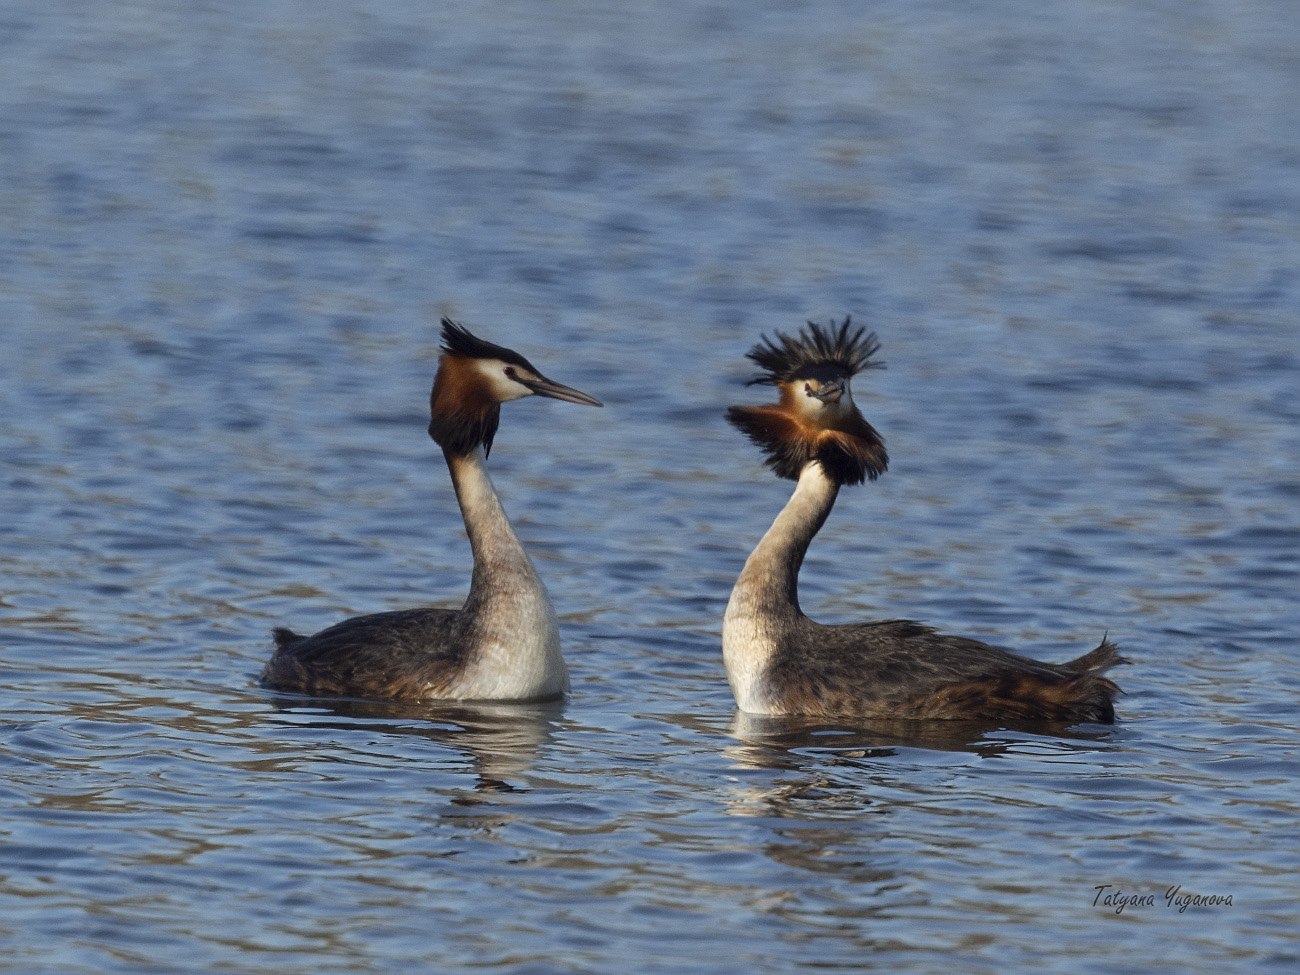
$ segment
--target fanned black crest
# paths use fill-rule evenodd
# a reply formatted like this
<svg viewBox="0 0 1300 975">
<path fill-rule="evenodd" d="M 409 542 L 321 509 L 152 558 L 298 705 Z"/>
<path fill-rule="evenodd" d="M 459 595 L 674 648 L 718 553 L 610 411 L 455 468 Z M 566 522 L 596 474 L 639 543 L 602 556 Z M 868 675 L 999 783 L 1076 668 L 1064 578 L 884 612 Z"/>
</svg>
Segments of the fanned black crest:
<svg viewBox="0 0 1300 975">
<path fill-rule="evenodd" d="M 497 359 L 507 363 L 523 367 L 534 373 L 538 372 L 528 360 L 518 353 L 512 350 L 481 339 L 471 333 L 462 325 L 444 317 L 441 319 L 442 333 L 442 351 L 451 355 L 475 359 Z"/>
<path fill-rule="evenodd" d="M 865 369 L 882 367 L 883 363 L 871 360 L 880 348 L 875 332 L 868 332 L 864 326 L 853 327 L 848 315 L 837 327 L 833 319 L 826 327 L 809 321 L 794 337 L 776 330 L 773 339 L 765 336 L 746 355 L 765 372 L 748 383 L 774 385 L 806 378 L 823 378 L 828 374 L 848 378 Z"/>
</svg>

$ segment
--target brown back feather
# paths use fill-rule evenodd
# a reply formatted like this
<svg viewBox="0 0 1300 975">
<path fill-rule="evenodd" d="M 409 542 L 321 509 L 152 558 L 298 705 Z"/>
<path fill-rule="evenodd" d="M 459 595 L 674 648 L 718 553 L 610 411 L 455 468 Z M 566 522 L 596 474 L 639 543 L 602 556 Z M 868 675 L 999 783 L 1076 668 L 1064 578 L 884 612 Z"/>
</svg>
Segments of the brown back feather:
<svg viewBox="0 0 1300 975">
<path fill-rule="evenodd" d="M 967 718 L 1038 721 L 1090 721 L 1108 723 L 1114 722 L 1113 697 L 1119 693 L 1118 686 L 1108 679 L 1090 674 L 1083 674 L 1061 677 L 1020 673 L 992 676 L 949 685 L 905 705 L 903 709 L 916 711 L 915 716 L 925 718 Z"/>
</svg>

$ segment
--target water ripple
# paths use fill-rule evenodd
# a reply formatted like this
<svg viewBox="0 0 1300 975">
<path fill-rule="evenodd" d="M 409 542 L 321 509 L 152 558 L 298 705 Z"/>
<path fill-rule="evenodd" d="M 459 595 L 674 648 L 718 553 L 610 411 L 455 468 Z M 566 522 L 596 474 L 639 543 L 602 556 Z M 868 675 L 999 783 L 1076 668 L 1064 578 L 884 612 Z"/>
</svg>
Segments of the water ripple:
<svg viewBox="0 0 1300 975">
<path fill-rule="evenodd" d="M 92 19 L 74 5 L 14 0 L 0 16 L 0 321 L 0 443 L 8 530 L 0 541 L 0 796 L 0 971 L 79 973 L 218 971 L 780 972 L 810 967 L 902 971 L 1293 971 L 1300 948 L 1295 932 L 1297 524 L 1295 65 L 1277 4 L 1129 9 L 1078 0 L 1047 8 L 828 3 L 814 18 L 779 3 L 621 5 L 585 0 L 535 7 L 394 3 L 313 10 L 134 3 Z M 743 354 L 760 332 L 847 313 L 879 330 L 889 366 L 854 390 L 895 458 L 880 482 L 844 493 L 803 568 L 803 604 L 820 619 L 908 616 L 1064 661 L 1110 632 L 1131 660 L 1115 727 L 847 726 L 737 716 L 718 653 L 728 587 L 788 492 L 721 417 L 729 402 L 755 402 Z M 443 463 L 422 429 L 441 315 L 460 317 L 608 404 L 603 412 L 509 404 L 491 461 L 495 481 L 555 600 L 575 693 L 552 707 L 408 707 L 268 694 L 255 685 L 275 625 L 320 626 L 349 614 L 462 599 L 470 557 Z M 1165 897 L 1176 886 L 1234 903 L 1177 910 Z M 1098 890 L 1154 897 L 1118 914 Z"/>
</svg>

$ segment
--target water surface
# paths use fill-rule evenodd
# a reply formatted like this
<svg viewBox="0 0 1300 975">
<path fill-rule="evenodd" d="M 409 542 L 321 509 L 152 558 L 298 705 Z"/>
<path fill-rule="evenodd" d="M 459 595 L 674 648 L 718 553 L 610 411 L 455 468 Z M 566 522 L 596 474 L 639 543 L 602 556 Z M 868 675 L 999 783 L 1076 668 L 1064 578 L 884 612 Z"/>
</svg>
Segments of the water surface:
<svg viewBox="0 0 1300 975">
<path fill-rule="evenodd" d="M 0 18 L 0 438 L 6 530 L 0 537 L 0 970 L 18 972 L 775 972 L 795 970 L 1293 971 L 1297 960 L 1296 692 L 1298 212 L 1295 12 L 1291 4 L 870 4 L 482 4 L 115 4 L 111 15 L 76 3 L 15 0 Z M 1022 728 L 811 726 L 737 716 L 720 666 L 719 621 L 732 580 L 789 491 L 721 417 L 729 402 L 758 402 L 742 354 L 762 332 L 849 313 L 878 330 L 889 369 L 859 379 L 857 400 L 888 440 L 894 465 L 878 483 L 845 492 L 803 570 L 803 605 L 820 619 L 908 616 L 1062 661 L 1111 634 L 1129 657 L 1116 727 Z M 508 405 L 490 464 L 506 505 L 554 596 L 575 689 L 555 706 L 398 707 L 275 696 L 255 684 L 275 624 L 309 631 L 351 614 L 460 599 L 469 555 L 442 461 L 423 432 L 441 313 L 456 317 L 608 404 L 603 412 L 543 401 Z M 1179 912 L 1166 890 L 1233 898 Z M 1154 907 L 1096 904 L 1099 895 L 1155 895 Z"/>
</svg>

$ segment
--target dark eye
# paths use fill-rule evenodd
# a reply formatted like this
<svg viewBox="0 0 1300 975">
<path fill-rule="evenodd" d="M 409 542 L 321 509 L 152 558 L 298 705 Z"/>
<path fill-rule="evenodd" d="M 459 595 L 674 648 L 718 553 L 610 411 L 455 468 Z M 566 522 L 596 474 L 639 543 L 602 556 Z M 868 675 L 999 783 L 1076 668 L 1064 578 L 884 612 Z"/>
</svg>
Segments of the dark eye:
<svg viewBox="0 0 1300 975">
<path fill-rule="evenodd" d="M 514 379 L 518 378 L 515 369 L 511 366 L 506 366 L 504 369 L 504 374 L 509 378 Z"/>
<path fill-rule="evenodd" d="M 815 393 L 810 383 L 805 383 L 805 394 L 810 397 L 815 396 Z"/>
</svg>

